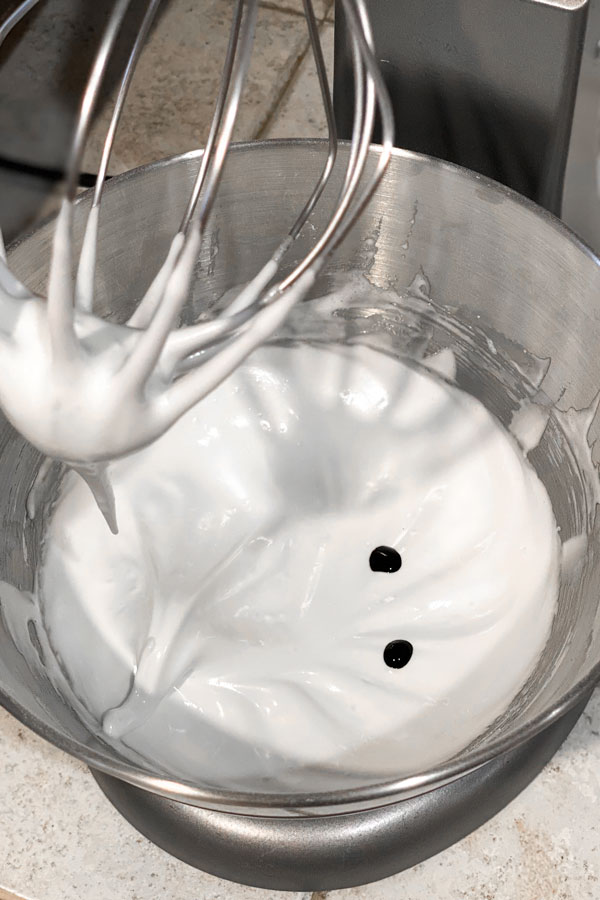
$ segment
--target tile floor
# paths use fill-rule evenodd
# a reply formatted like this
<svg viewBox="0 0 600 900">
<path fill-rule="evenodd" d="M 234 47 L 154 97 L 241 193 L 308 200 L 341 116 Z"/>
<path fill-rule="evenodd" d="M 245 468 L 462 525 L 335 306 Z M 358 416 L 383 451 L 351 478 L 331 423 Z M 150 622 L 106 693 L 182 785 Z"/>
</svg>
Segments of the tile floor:
<svg viewBox="0 0 600 900">
<path fill-rule="evenodd" d="M 230 0 L 206 0 L 194 5 L 188 0 L 172 0 L 141 58 L 115 147 L 111 172 L 116 172 L 201 145 L 207 135 L 220 77 L 220 69 L 227 44 L 231 7 Z M 253 57 L 235 131 L 235 139 L 241 141 L 267 137 L 322 135 L 325 128 L 308 36 L 300 0 L 286 0 L 283 4 L 264 2 L 260 7 Z M 84 164 L 86 170 L 95 171 L 110 110 L 108 103 L 94 126 Z M 331 61 L 333 50 L 333 23 L 326 18 L 332 11 L 332 0 L 318 0 L 315 6 L 325 51 Z"/>
<path fill-rule="evenodd" d="M 231 14 L 231 0 L 168 0 L 139 62 L 114 147 L 109 173 L 115 173 L 203 145 L 207 135 L 228 37 Z M 235 132 L 235 140 L 324 135 L 326 129 L 301 0 L 263 1 L 260 7 L 252 62 Z M 59 69 L 55 57 L 73 52 L 62 47 L 61 40 L 88 38 L 70 23 L 78 8 L 78 0 L 51 0 L 19 38 L 22 43 L 1 58 L 0 85 L 0 131 L 0 155 L 17 159 L 21 145 L 10 135 L 6 120 L 13 121 L 18 132 L 29 134 L 33 143 L 48 140 L 48 165 L 54 165 L 61 154 L 60 135 L 50 136 L 52 115 L 60 124 L 63 144 L 67 118 L 65 110 L 72 85 L 64 89 L 64 73 Z M 50 184 L 32 176 L 16 176 L 0 168 L 0 190 L 3 196 L 12 195 L 0 223 L 11 238 L 56 208 L 59 192 Z M 111 108 L 109 101 L 100 111 L 91 131 L 82 166 L 84 171 L 96 172 Z M 333 58 L 333 0 L 314 0 L 321 38 L 330 70 Z M 67 92 L 59 97 L 50 95 L 32 101 L 36 124 L 30 125 L 22 117 L 28 90 L 41 95 L 47 89 L 42 76 L 44 72 Z M 115 88 L 108 94 L 111 101 L 116 92 Z"/>
<path fill-rule="evenodd" d="M 231 0 L 168 0 L 139 63 L 115 144 L 109 174 L 115 174 L 151 161 L 202 146 L 207 135 L 229 32 Z M 73 23 L 78 9 L 77 0 L 50 0 L 0 61 L 0 156 L 19 158 L 22 146 L 21 135 L 28 134 L 34 147 L 44 143 L 49 165 L 56 165 L 64 151 L 68 104 L 76 75 L 71 73 L 67 82 L 57 60 L 73 52 L 70 45 L 63 47 L 64 40 L 89 39 L 89 34 Z M 235 140 L 325 135 L 326 127 L 302 7 L 302 0 L 263 1 L 260 8 L 252 62 L 235 132 Z M 0 224 L 10 239 L 56 209 L 60 190 L 49 181 L 30 175 L 16 175 L 0 168 L 0 191 L 5 201 L 0 212 Z M 110 101 L 101 110 L 91 131 L 82 166 L 86 172 L 96 172 L 111 108 Z M 314 0 L 323 48 L 330 70 L 333 63 L 333 0 Z M 53 96 L 43 78 L 46 72 L 48 81 L 61 85 L 59 95 Z M 27 121 L 22 110 L 31 108 L 34 125 Z M 61 123 L 52 135 L 52 121 Z M 32 151 L 38 164 L 39 150 Z M 16 135 L 10 134 L 12 121 Z M 114 87 L 108 99 L 114 99 Z"/>
</svg>

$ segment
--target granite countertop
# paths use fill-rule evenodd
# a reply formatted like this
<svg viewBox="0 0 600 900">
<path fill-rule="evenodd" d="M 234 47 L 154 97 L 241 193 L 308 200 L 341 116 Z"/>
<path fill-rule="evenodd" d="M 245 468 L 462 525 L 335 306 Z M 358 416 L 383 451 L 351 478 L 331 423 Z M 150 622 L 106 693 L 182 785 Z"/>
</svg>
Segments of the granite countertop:
<svg viewBox="0 0 600 900">
<path fill-rule="evenodd" d="M 257 890 L 223 882 L 175 860 L 140 836 L 107 802 L 84 765 L 44 742 L 0 709 L 0 900 L 159 900 L 166 897 L 181 900 L 261 900 L 312 896 Z M 337 900 L 468 900 L 600 900 L 600 692 L 596 693 L 569 739 L 538 778 L 496 818 L 452 848 L 409 871 L 373 885 L 332 893 Z M 229 0 L 171 0 L 142 64 L 115 149 L 112 173 L 198 145 L 205 134 L 218 77 L 230 11 Z M 299 0 L 263 1 L 253 67 L 236 138 L 323 135 L 325 126 L 313 69 L 307 54 L 308 40 Z M 41 62 L 54 59 L 60 38 L 68 24 L 69 0 L 53 0 L 51 29 L 41 14 L 32 27 Z M 333 39 L 332 0 L 319 0 L 316 5 L 326 57 L 331 61 Z M 84 166 L 92 170 L 98 159 L 104 113 L 95 125 Z"/>
<path fill-rule="evenodd" d="M 173 859 L 137 833 L 107 801 L 85 766 L 45 742 L 0 710 L 0 900 L 141 900 L 172 898 L 179 900 L 274 900 L 286 897 L 310 900 L 311 895 L 259 890 L 224 882 Z M 400 896 L 409 900 L 599 900 L 600 888 L 600 689 L 594 696 L 569 738 L 536 780 L 498 816 L 453 847 L 409 871 L 365 887 L 331 892 L 332 900 L 391 900 Z"/>
</svg>

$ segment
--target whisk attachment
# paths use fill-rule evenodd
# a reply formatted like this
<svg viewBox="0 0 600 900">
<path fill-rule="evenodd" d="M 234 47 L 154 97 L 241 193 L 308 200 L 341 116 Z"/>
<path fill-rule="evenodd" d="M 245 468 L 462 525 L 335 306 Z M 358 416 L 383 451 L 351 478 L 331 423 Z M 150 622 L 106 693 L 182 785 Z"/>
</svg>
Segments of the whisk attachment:
<svg viewBox="0 0 600 900">
<path fill-rule="evenodd" d="M 303 0 L 311 50 L 314 58 L 329 131 L 327 158 L 312 192 L 287 233 L 258 273 L 217 317 L 186 327 L 177 327 L 181 310 L 188 296 L 200 247 L 207 234 L 250 63 L 259 0 L 235 0 L 222 77 L 204 153 L 177 233 L 173 238 L 166 257 L 129 321 L 124 326 L 98 318 L 93 312 L 96 257 L 103 189 L 117 130 L 135 69 L 161 0 L 150 0 L 123 72 L 106 137 L 75 278 L 72 244 L 73 205 L 85 144 L 108 63 L 132 0 L 115 0 L 82 99 L 67 166 L 65 192 L 56 225 L 46 302 L 30 293 L 9 271 L 4 257 L 0 258 L 0 323 L 10 323 L 0 331 L 0 404 L 13 424 L 46 455 L 66 461 L 88 481 L 114 531 L 116 518 L 105 469 L 108 462 L 151 443 L 233 371 L 240 362 L 279 327 L 289 310 L 309 292 L 325 260 L 350 229 L 375 190 L 390 158 L 393 141 L 392 108 L 373 53 L 373 42 L 364 0 L 341 0 L 353 50 L 355 90 L 355 122 L 347 169 L 334 209 L 316 243 L 283 279 L 278 275 L 282 263 L 324 193 L 336 161 L 337 141 L 331 95 L 312 0 Z M 380 113 L 382 143 L 374 173 L 364 176 L 377 107 Z M 26 0 L 22 15 L 34 4 Z"/>
<path fill-rule="evenodd" d="M 9 0 L 9 3 L 4 4 L 3 17 L 0 21 L 0 46 L 12 30 L 31 9 L 36 6 L 39 0 L 16 0 L 16 2 Z"/>
</svg>

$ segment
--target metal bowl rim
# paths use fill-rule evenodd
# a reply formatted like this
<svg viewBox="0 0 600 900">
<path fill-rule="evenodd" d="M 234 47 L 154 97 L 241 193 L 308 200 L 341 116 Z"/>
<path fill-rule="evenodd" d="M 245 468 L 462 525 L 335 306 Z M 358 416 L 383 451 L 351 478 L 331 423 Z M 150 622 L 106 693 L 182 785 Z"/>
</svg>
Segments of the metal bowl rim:
<svg viewBox="0 0 600 900">
<path fill-rule="evenodd" d="M 419 774 L 385 781 L 363 787 L 326 792 L 277 794 L 203 789 L 189 783 L 159 776 L 126 762 L 115 762 L 111 752 L 101 753 L 65 735 L 53 727 L 42 722 L 0 689 L 0 704 L 23 724 L 44 739 L 90 766 L 130 784 L 177 801 L 211 809 L 225 808 L 242 814 L 260 810 L 271 816 L 275 810 L 316 809 L 370 804 L 380 806 L 427 792 L 461 777 L 502 755 L 514 750 L 538 734 L 578 704 L 600 682 L 600 659 L 581 680 L 543 712 L 515 731 L 492 742 L 483 750 L 474 751 Z M 427 155 L 394 148 L 393 159 L 416 162 L 431 169 L 445 172 L 452 177 L 475 183 L 495 198 L 514 203 L 535 215 L 573 244 L 600 268 L 600 258 L 573 231 L 554 215 L 513 190 L 489 178 L 462 167 Z M 329 142 L 319 139 L 280 139 L 234 144 L 229 152 L 240 153 L 261 149 L 299 148 L 325 150 Z M 144 173 L 201 157 L 203 150 L 194 150 L 157 161 L 114 176 L 107 183 L 104 190 L 109 191 Z M 53 213 L 8 246 L 9 253 L 54 219 Z M 94 192 L 92 187 L 79 195 L 75 203 L 83 202 Z M 380 147 L 371 147 L 370 156 L 379 153 Z M 342 148 L 348 142 L 339 142 Z"/>
</svg>

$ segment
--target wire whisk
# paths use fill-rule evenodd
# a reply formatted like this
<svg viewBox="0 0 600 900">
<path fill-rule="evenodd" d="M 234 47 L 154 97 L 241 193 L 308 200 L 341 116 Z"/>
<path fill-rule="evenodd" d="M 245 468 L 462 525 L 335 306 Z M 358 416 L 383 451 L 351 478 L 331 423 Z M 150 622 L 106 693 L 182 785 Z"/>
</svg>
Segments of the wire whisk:
<svg viewBox="0 0 600 900">
<path fill-rule="evenodd" d="M 341 0 L 352 49 L 355 104 L 353 130 L 347 167 L 335 206 L 312 248 L 285 277 L 280 277 L 281 264 L 320 200 L 335 166 L 338 145 L 330 89 L 312 0 L 302 0 L 328 128 L 328 155 L 316 184 L 294 223 L 268 261 L 219 315 L 191 326 L 176 327 L 190 290 L 196 263 L 213 211 L 250 64 L 259 0 L 235 0 L 223 72 L 206 145 L 182 219 L 164 261 L 127 324 L 119 326 L 94 314 L 95 271 L 103 191 L 115 138 L 133 75 L 161 1 L 149 0 L 123 72 L 106 137 L 77 267 L 73 278 L 73 211 L 84 150 L 109 61 L 132 0 L 115 0 L 84 91 L 67 162 L 64 195 L 56 223 L 46 299 L 33 295 L 10 271 L 0 236 L 0 405 L 13 425 L 47 457 L 64 461 L 86 478 L 113 532 L 117 530 L 114 500 L 106 471 L 108 462 L 151 443 L 224 379 L 279 327 L 291 308 L 309 292 L 330 253 L 340 244 L 371 198 L 387 167 L 393 144 L 393 117 L 387 91 L 373 52 L 373 39 L 364 0 Z M 365 173 L 377 108 L 381 125 L 381 145 L 374 172 Z M 16 5 L 0 29 L 0 40 L 37 1 L 29 0 Z"/>
</svg>

